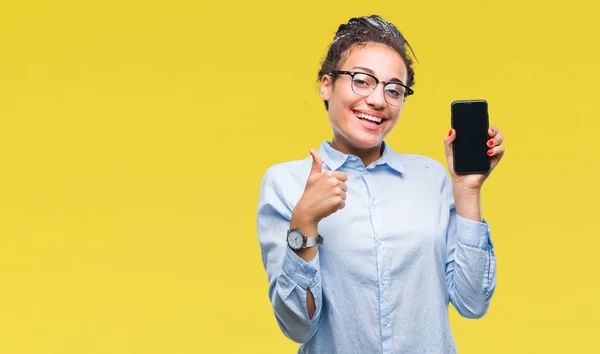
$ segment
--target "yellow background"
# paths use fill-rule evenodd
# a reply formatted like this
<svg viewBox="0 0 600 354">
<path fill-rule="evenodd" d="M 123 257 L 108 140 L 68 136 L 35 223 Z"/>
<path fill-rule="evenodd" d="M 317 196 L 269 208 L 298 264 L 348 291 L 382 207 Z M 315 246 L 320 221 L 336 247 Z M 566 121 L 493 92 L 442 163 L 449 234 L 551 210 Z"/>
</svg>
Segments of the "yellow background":
<svg viewBox="0 0 600 354">
<path fill-rule="evenodd" d="M 462 319 L 452 310 L 450 316 L 460 353 L 599 353 L 600 287 L 598 283 L 598 155 L 600 60 L 597 37 L 600 8 L 597 1 L 437 1 L 160 1 L 1 1 L 0 14 L 0 354 L 101 353 L 293 353 L 298 346 L 280 333 L 271 310 L 256 234 L 255 219 L 260 179 L 269 164 L 306 157 L 309 149 L 332 135 L 317 89 L 315 74 L 338 25 L 351 17 L 376 13 L 397 24 L 417 53 L 415 96 L 411 96 L 388 142 L 398 151 L 425 154 L 443 161 L 442 139 L 449 129 L 449 102 L 456 99 L 483 98 L 488 100 L 491 120 L 506 134 L 507 156 L 484 187 L 484 214 L 492 226 L 498 261 L 498 287 L 488 316 L 478 321 Z"/>
</svg>

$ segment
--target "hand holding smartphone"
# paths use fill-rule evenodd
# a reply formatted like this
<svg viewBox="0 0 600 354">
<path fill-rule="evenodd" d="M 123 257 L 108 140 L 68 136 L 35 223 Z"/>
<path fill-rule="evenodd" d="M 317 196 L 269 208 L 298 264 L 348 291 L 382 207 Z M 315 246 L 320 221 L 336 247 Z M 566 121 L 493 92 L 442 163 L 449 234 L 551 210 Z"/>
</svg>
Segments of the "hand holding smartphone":
<svg viewBox="0 0 600 354">
<path fill-rule="evenodd" d="M 486 100 L 458 100 L 451 103 L 451 126 L 456 132 L 456 138 L 452 145 L 453 153 L 453 167 L 456 174 L 464 174 L 487 173 L 490 171 L 490 158 L 487 154 L 488 147 L 485 145 L 490 138 L 488 134 L 489 127 L 488 106 Z"/>
</svg>

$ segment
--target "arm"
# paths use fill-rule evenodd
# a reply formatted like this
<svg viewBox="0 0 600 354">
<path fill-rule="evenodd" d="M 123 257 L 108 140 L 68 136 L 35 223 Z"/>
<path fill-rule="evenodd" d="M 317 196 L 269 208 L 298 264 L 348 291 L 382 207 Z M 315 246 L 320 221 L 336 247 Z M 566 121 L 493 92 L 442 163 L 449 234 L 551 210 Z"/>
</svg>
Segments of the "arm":
<svg viewBox="0 0 600 354">
<path fill-rule="evenodd" d="M 487 314 L 496 283 L 496 261 L 493 246 L 490 237 L 489 225 L 483 220 L 481 211 L 480 194 L 461 190 L 459 186 L 452 186 L 446 175 L 443 189 L 450 211 L 447 232 L 447 247 L 446 278 L 450 300 L 461 316 L 468 318 L 479 318 Z"/>
<path fill-rule="evenodd" d="M 277 321 L 283 333 L 289 338 L 299 343 L 303 343 L 309 340 L 316 332 L 319 322 L 322 303 L 321 280 L 318 252 L 316 247 L 296 253 L 288 247 L 286 239 L 287 231 L 290 227 L 300 227 L 308 234 L 310 226 L 305 224 L 302 217 L 297 215 L 292 216 L 292 209 L 283 196 L 282 191 L 273 177 L 273 170 L 269 169 L 265 175 L 261 184 L 257 221 L 257 228 L 263 263 L 268 275 L 269 285 L 269 295 Z"/>
<path fill-rule="evenodd" d="M 490 158 L 490 172 L 483 174 L 477 174 L 457 175 L 453 169 L 453 156 L 452 145 L 456 137 L 456 131 L 451 129 L 448 136 L 444 138 L 445 148 L 445 153 L 452 178 L 452 185 L 446 173 L 442 187 L 442 192 L 449 208 L 449 219 L 446 231 L 447 245 L 446 278 L 450 300 L 461 315 L 470 318 L 479 318 L 487 313 L 496 284 L 496 260 L 488 225 L 483 218 L 480 198 L 482 185 L 489 175 L 495 169 L 505 153 L 505 149 L 502 145 L 504 136 L 496 125 L 487 131 L 490 139 L 486 142 L 487 154 Z"/>
</svg>

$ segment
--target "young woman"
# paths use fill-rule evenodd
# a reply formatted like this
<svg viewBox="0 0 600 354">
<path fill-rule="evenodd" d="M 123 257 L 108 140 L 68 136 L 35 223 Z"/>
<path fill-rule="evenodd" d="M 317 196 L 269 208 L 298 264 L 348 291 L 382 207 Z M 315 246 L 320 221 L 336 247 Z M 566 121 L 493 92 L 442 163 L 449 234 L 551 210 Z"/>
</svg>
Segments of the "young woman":
<svg viewBox="0 0 600 354">
<path fill-rule="evenodd" d="M 482 217 L 480 198 L 482 185 L 489 174 L 456 175 L 450 167 L 450 179 L 442 164 L 428 157 L 396 153 L 383 141 L 397 121 L 414 82 L 412 62 L 406 51 L 410 46 L 394 25 L 374 15 L 368 17 L 354 18 L 339 27 L 319 73 L 320 90 L 333 130 L 333 140 L 323 142 L 317 151 L 310 149 L 310 158 L 273 165 L 265 173 L 261 186 L 257 222 L 257 228 L 263 262 L 269 278 L 269 294 L 276 318 L 284 334 L 301 345 L 299 353 L 455 353 L 456 349 L 448 319 L 449 302 L 466 318 L 480 318 L 487 312 L 495 287 L 495 258 L 488 225 Z M 491 127 L 487 144 L 493 171 L 504 153 L 503 136 L 497 127 Z M 452 144 L 457 133 L 452 129 L 444 139 L 448 166 L 452 166 Z"/>
</svg>

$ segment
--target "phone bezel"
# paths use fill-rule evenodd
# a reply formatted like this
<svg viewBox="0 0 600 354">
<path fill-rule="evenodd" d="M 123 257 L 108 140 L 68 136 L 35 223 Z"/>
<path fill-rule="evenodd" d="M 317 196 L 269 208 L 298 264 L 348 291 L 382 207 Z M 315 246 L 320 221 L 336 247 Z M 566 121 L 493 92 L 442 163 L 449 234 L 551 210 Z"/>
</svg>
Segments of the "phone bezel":
<svg viewBox="0 0 600 354">
<path fill-rule="evenodd" d="M 451 127 L 455 130 L 454 114 L 454 110 L 456 106 L 460 105 L 476 103 L 485 103 L 486 118 L 485 116 L 487 129 L 489 130 L 489 117 L 488 104 L 486 100 L 482 99 L 472 99 L 470 100 L 456 100 L 451 103 Z M 456 159 L 455 146 L 453 143 L 452 147 L 453 157 L 453 165 L 452 167 L 457 175 L 478 174 L 482 174 L 489 173 L 491 169 L 491 158 L 488 157 L 488 168 L 484 170 L 462 171 L 457 170 L 456 165 Z"/>
</svg>

